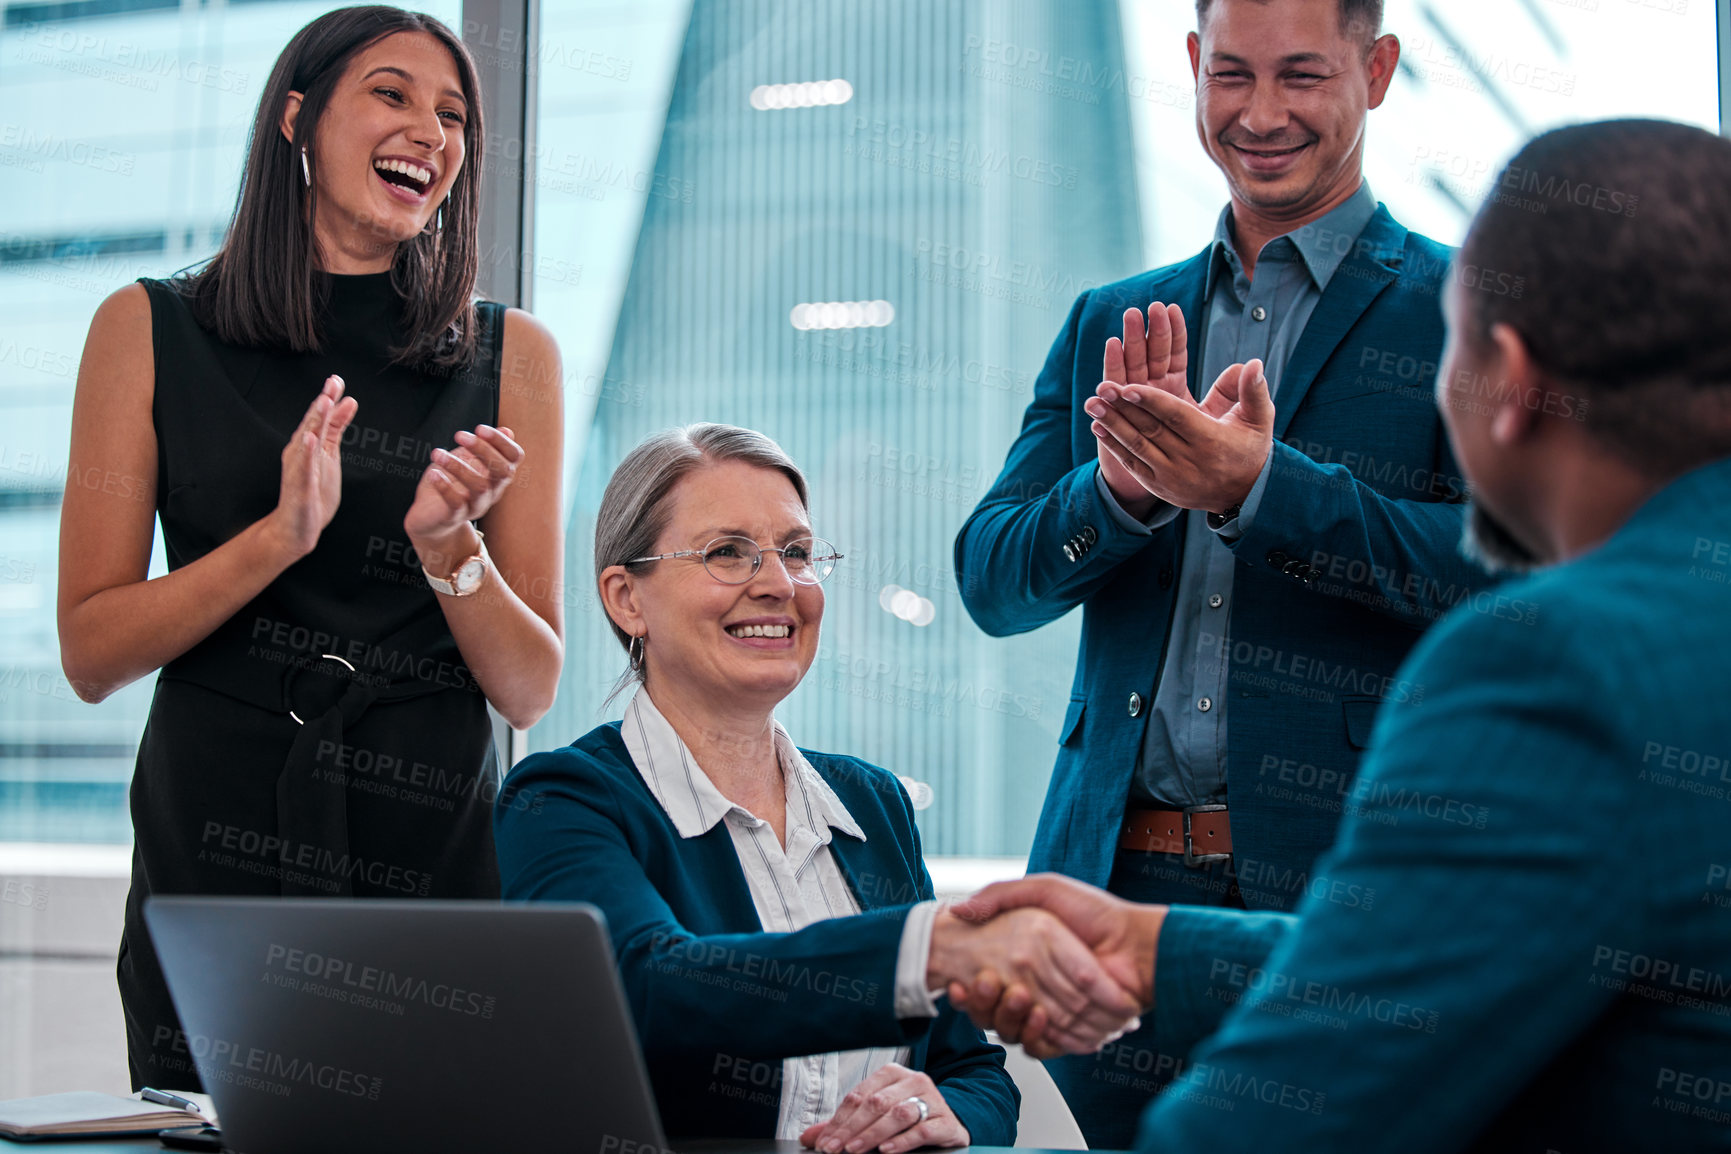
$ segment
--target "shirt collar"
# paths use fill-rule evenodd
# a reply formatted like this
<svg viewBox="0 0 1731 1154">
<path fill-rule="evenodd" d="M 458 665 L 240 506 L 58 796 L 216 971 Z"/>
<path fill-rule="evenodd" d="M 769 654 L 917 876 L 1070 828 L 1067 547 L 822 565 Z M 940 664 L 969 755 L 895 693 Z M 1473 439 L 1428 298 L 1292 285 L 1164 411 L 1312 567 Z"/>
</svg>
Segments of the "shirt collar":
<svg viewBox="0 0 1731 1154">
<path fill-rule="evenodd" d="M 1284 236 L 1293 244 L 1319 292 L 1325 291 L 1332 277 L 1356 245 L 1359 237 L 1376 212 L 1377 202 L 1366 180 L 1361 182 L 1355 193 L 1322 217 Z M 1232 210 L 1229 202 L 1218 218 L 1211 249 L 1204 300 L 1210 299 L 1222 269 L 1235 276 L 1241 265 L 1231 232 Z"/>
<path fill-rule="evenodd" d="M 646 690 L 639 689 L 626 709 L 620 731 L 635 768 L 682 838 L 702 836 L 733 811 L 755 820 L 757 816 L 725 797 L 708 777 L 670 723 L 656 707 Z M 820 843 L 827 844 L 831 827 L 863 842 L 867 838 L 835 793 L 799 751 L 782 725 L 776 720 L 773 735 L 774 746 L 786 780 L 787 819 L 790 832 L 796 827 L 809 828 Z"/>
</svg>

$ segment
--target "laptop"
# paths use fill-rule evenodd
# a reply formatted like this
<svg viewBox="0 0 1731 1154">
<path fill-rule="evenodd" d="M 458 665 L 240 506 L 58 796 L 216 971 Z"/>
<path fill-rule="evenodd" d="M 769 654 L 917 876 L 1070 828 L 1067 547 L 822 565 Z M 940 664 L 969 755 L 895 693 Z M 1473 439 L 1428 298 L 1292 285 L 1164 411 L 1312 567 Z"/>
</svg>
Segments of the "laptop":
<svg viewBox="0 0 1731 1154">
<path fill-rule="evenodd" d="M 566 1154 L 662 1154 L 668 1148 L 600 912 L 584 904 L 505 905 L 471 902 L 154 897 L 143 911 L 186 1036 L 164 1043 L 195 1064 L 218 1113 L 226 1149 L 253 1154 L 418 1152 L 557 1151 Z"/>
</svg>

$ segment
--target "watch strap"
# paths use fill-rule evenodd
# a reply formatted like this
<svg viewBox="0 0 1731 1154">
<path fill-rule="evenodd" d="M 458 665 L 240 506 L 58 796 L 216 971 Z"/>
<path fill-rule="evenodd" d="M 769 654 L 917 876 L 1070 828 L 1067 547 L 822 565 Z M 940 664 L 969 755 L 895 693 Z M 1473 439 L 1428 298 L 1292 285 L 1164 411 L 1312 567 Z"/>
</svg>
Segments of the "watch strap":
<svg viewBox="0 0 1731 1154">
<path fill-rule="evenodd" d="M 470 562 L 479 561 L 484 566 L 490 565 L 490 558 L 486 550 L 483 532 L 477 528 L 475 530 L 478 541 L 477 552 L 461 562 L 452 570 L 450 578 L 439 578 L 422 565 L 423 576 L 433 589 L 448 596 L 463 596 L 468 595 L 459 589 L 454 579 Z"/>
</svg>

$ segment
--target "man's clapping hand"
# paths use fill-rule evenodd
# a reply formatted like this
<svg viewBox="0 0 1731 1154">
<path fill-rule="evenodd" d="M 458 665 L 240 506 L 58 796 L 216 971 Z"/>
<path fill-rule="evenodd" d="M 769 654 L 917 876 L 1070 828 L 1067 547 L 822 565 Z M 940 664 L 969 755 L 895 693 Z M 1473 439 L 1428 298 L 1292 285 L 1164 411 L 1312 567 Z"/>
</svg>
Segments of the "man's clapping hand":
<svg viewBox="0 0 1731 1154">
<path fill-rule="evenodd" d="M 1124 337 L 1108 340 L 1102 382 L 1084 405 L 1098 443 L 1103 479 L 1127 512 L 1142 519 L 1159 499 L 1177 507 L 1221 513 L 1245 501 L 1272 451 L 1275 410 L 1261 360 L 1231 366 L 1224 370 L 1200 405 L 1190 395 L 1183 371 L 1188 359 L 1183 319 L 1178 307 L 1152 304 L 1145 327 L 1142 312 L 1133 308 L 1124 312 Z"/>
<path fill-rule="evenodd" d="M 928 966 L 928 989 L 952 989 L 988 975 L 1018 988 L 1040 1011 L 1041 1036 L 1059 1053 L 1088 1053 L 1136 1026 L 1141 1003 L 1097 958 L 1093 951 L 1057 917 L 1029 902 L 1006 902 L 985 913 L 974 911 L 960 917 L 950 909 L 941 909 L 934 920 Z M 968 901 L 971 908 L 993 891 L 988 890 Z"/>
<path fill-rule="evenodd" d="M 954 917 L 992 924 L 1021 911 L 1040 909 L 1058 918 L 1093 954 L 1115 989 L 1129 993 L 1139 1011 L 1152 1005 L 1158 940 L 1167 910 L 1165 906 L 1135 904 L 1069 878 L 1051 873 L 990 886 L 949 911 Z M 952 1005 L 968 1013 L 979 1027 L 995 1029 L 1007 1042 L 1020 1041 L 1031 1056 L 1043 1058 L 1088 1051 L 1076 1049 L 1073 1029 L 1053 1029 L 1054 1020 L 1046 998 L 1010 973 L 981 968 L 969 982 L 952 982 L 947 990 Z"/>
<path fill-rule="evenodd" d="M 1181 307 L 1156 303 L 1148 309 L 1146 326 L 1140 309 L 1127 309 L 1123 319 L 1123 338 L 1108 339 L 1102 383 L 1096 393 L 1114 404 L 1121 400 L 1123 387 L 1133 384 L 1154 388 L 1189 400 L 1187 327 Z M 1160 499 L 1143 483 L 1115 440 L 1096 431 L 1098 456 L 1102 479 L 1125 510 L 1138 519 L 1145 518 Z"/>
</svg>

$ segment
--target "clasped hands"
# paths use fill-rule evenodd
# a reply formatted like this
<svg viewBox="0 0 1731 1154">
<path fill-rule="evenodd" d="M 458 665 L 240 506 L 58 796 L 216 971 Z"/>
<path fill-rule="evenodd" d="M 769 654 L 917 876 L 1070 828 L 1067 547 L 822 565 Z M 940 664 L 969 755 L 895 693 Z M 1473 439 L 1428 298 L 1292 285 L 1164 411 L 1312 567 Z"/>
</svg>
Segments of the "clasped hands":
<svg viewBox="0 0 1731 1154">
<path fill-rule="evenodd" d="M 933 924 L 927 976 L 928 989 L 945 989 L 953 1006 L 968 1013 L 978 1027 L 996 1029 L 1005 1042 L 1019 1042 L 1037 1059 L 1092 1051 L 1139 1026 L 1139 1014 L 1151 1004 L 1156 948 L 1166 906 L 1139 906 L 1065 877 L 1048 874 L 992 885 L 964 902 L 939 909 Z M 846 1095 L 832 1119 L 806 1129 L 799 1141 L 823 1154 L 902 1154 L 923 1146 L 950 1147 L 968 1145 L 970 1136 L 928 1074 L 889 1062 Z"/>
<path fill-rule="evenodd" d="M 1181 307 L 1154 303 L 1145 317 L 1140 309 L 1130 308 L 1123 314 L 1123 336 L 1107 340 L 1102 383 L 1084 405 L 1097 441 L 1102 479 L 1128 513 L 1143 520 L 1161 500 L 1179 508 L 1222 513 L 1242 503 L 1250 493 L 1271 451 L 1275 411 L 1261 360 L 1228 366 L 1199 404 L 1192 396 L 1188 384 L 1188 337 Z"/>
<path fill-rule="evenodd" d="M 928 978 L 932 988 L 945 989 L 953 1006 L 968 1013 L 978 1027 L 995 1029 L 1006 1042 L 1019 1042 L 1036 1059 L 1091 1052 L 1140 1026 L 1140 1014 L 1152 1005 L 1157 944 L 1167 907 L 1130 903 L 1075 880 L 1049 874 L 995 884 L 961 903 L 941 910 L 934 924 Z"/>
</svg>

